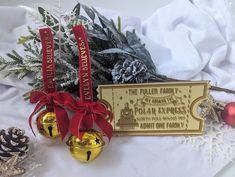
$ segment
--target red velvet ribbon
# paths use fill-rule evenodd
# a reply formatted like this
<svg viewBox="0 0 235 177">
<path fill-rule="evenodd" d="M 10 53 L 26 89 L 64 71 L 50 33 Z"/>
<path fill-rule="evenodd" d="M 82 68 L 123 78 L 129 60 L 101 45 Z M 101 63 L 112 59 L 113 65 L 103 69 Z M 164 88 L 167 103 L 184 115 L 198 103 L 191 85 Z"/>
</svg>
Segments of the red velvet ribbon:
<svg viewBox="0 0 235 177">
<path fill-rule="evenodd" d="M 32 113 L 29 118 L 29 124 L 32 131 L 34 135 L 36 135 L 35 134 L 32 127 L 32 119 L 36 112 L 40 110 L 42 107 L 46 106 L 48 112 L 55 112 L 57 125 L 61 135 L 62 140 L 64 138 L 68 131 L 69 125 L 69 119 L 66 111 L 63 107 L 63 104 L 69 102 L 73 102 L 73 98 L 67 93 L 63 92 L 56 92 L 56 85 L 54 80 L 55 76 L 54 52 L 54 47 L 53 36 L 50 28 L 43 28 L 39 30 L 42 46 L 42 72 L 43 86 L 44 92 L 35 91 L 31 93 L 30 100 L 31 103 L 37 103 L 36 107 Z"/>
<path fill-rule="evenodd" d="M 95 123 L 100 129 L 108 138 L 110 140 L 112 136 L 112 132 L 113 130 L 112 125 L 108 122 L 107 117 L 111 118 L 112 114 L 105 105 L 100 102 L 93 102 L 91 72 L 90 53 L 85 31 L 82 25 L 73 27 L 73 31 L 77 42 L 79 54 L 79 69 L 80 91 L 80 99 L 81 100 L 77 101 L 71 97 L 69 93 L 65 92 L 56 92 L 54 78 L 55 71 L 54 60 L 54 47 L 52 35 L 51 30 L 48 28 L 40 29 L 40 33 L 42 44 L 43 61 L 42 64 L 42 71 L 44 87 L 44 92 L 36 91 L 32 92 L 30 98 L 30 103 L 37 103 L 36 107 L 32 113 L 29 118 L 29 124 L 35 136 L 32 126 L 32 121 L 33 117 L 42 107 L 46 106 L 48 111 L 54 111 L 56 115 L 56 119 L 58 128 L 61 134 L 62 139 L 65 137 L 69 129 L 70 132 L 81 139 L 84 132 L 93 129 Z M 70 122 L 66 111 L 65 107 L 75 112 L 75 113 Z"/>
<path fill-rule="evenodd" d="M 69 129 L 72 134 L 76 136 L 80 139 L 82 139 L 83 133 L 85 132 L 93 129 L 95 123 L 99 128 L 108 138 L 110 140 L 112 136 L 113 127 L 112 126 L 106 119 L 107 117 L 111 118 L 112 117 L 112 113 L 108 110 L 106 106 L 100 102 L 85 103 L 77 102 L 77 104 L 74 108 L 70 106 L 70 109 L 74 111 L 75 113 L 70 122 L 70 126 Z"/>
<path fill-rule="evenodd" d="M 71 97 L 69 93 L 65 92 L 58 92 L 48 93 L 37 91 L 33 91 L 31 94 L 30 99 L 30 103 L 37 103 L 34 110 L 31 114 L 29 118 L 29 124 L 32 131 L 34 135 L 36 135 L 35 134 L 32 127 L 32 120 L 34 115 L 43 107 L 48 104 L 50 104 L 54 111 L 56 116 L 56 120 L 58 128 L 61 134 L 61 138 L 63 139 L 66 135 L 68 131 L 69 125 L 69 120 L 68 115 L 65 109 L 64 108 L 65 105 L 67 105 L 67 107 L 71 107 L 72 105 L 76 105 L 76 101 Z"/>
<path fill-rule="evenodd" d="M 81 24 L 72 28 L 75 38 L 77 42 L 79 57 L 79 70 L 80 92 L 80 99 L 76 107 L 70 107 L 75 113 L 70 123 L 69 129 L 71 133 L 81 139 L 84 131 L 88 131 L 94 127 L 94 122 L 100 129 L 108 138 L 110 140 L 112 136 L 113 129 L 111 124 L 106 120 L 107 116 L 111 116 L 111 113 L 103 103 L 97 102 L 93 102 L 92 88 L 91 67 L 90 54 L 85 29 Z"/>
<path fill-rule="evenodd" d="M 45 93 L 52 93 L 56 91 L 56 85 L 54 80 L 55 76 L 55 72 L 54 55 L 54 45 L 53 36 L 50 28 L 41 28 L 43 29 L 39 29 L 40 39 L 41 37 L 42 51 L 42 73 L 43 85 L 43 89 Z M 46 104 L 46 107 L 48 111 L 53 112 L 53 108 L 52 105 L 48 104 Z"/>
<path fill-rule="evenodd" d="M 47 93 L 51 93 L 56 91 L 56 85 L 54 80 L 55 76 L 55 72 L 54 55 L 54 45 L 53 36 L 50 28 L 43 28 L 39 30 L 42 46 L 42 73 L 43 79 L 44 91 Z"/>
</svg>

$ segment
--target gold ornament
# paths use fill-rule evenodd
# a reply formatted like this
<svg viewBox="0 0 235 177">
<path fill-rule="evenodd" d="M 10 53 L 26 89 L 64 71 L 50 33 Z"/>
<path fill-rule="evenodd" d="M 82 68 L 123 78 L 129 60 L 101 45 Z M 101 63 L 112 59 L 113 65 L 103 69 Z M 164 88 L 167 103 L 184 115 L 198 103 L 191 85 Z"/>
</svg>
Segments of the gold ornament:
<svg viewBox="0 0 235 177">
<path fill-rule="evenodd" d="M 53 112 L 44 111 L 40 113 L 37 119 L 37 127 L 40 133 L 46 137 L 54 139 L 60 136 L 60 132 L 59 132 L 56 120 L 56 116 L 54 112 Z"/>
<path fill-rule="evenodd" d="M 75 136 L 70 136 L 68 142 L 67 140 L 67 144 L 70 148 L 70 151 L 73 157 L 82 162 L 88 162 L 94 160 L 101 152 L 105 143 L 103 139 L 101 134 L 98 132 L 87 132 L 83 134 L 82 140 L 81 140 Z"/>
</svg>

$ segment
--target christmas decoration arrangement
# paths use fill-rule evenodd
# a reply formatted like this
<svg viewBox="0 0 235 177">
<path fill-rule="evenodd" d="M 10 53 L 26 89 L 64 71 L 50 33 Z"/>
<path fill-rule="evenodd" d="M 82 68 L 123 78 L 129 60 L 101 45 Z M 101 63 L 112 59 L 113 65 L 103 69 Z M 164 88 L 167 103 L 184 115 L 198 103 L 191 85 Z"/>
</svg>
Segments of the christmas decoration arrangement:
<svg viewBox="0 0 235 177">
<path fill-rule="evenodd" d="M 53 14 L 41 7 L 37 8 L 40 16 L 34 18 L 44 27 L 35 30 L 28 26 L 29 35 L 20 37 L 17 43 L 24 46 L 26 55 L 22 56 L 15 51 L 6 55 L 12 60 L 9 61 L 0 56 L 0 70 L 6 73 L 6 77 L 10 75 L 15 75 L 20 79 L 33 75 L 32 90 L 24 95 L 32 103 L 37 104 L 29 119 L 30 126 L 33 131 L 32 121 L 34 116 L 38 115 L 36 121 L 38 130 L 43 136 L 53 139 L 59 137 L 63 140 L 68 136 L 67 144 L 72 155 L 81 162 L 88 162 L 94 159 L 100 154 L 105 143 L 104 136 L 110 140 L 115 126 L 124 126 L 119 131 L 125 135 L 130 130 L 135 130 L 138 126 L 146 132 L 150 129 L 166 129 L 166 125 L 169 131 L 177 132 L 178 128 L 182 132 L 186 130 L 188 135 L 194 134 L 195 126 L 203 133 L 204 124 L 209 125 L 208 121 L 221 125 L 235 126 L 235 103 L 221 103 L 208 94 L 208 89 L 235 94 L 232 90 L 209 85 L 203 81 L 199 83 L 172 79 L 158 73 L 149 53 L 134 31 L 127 31 L 125 35 L 121 31 L 121 21 L 119 17 L 117 26 L 113 20 L 109 20 L 94 9 L 78 3 L 69 15 Z M 121 91 L 113 92 L 118 83 L 126 88 L 125 93 L 131 95 L 142 95 L 143 97 L 136 99 L 128 98 L 130 102 L 125 102 Z M 158 113 L 170 116 L 170 118 L 175 119 L 173 115 L 177 114 L 179 121 L 171 124 L 164 120 L 162 124 L 156 124 L 160 120 L 155 119 Z M 133 114 L 154 115 L 153 123 L 139 124 Z M 12 156 L 12 159 L 3 161 L 3 166 L 14 163 L 10 168 L 18 169 L 22 174 L 24 170 L 14 166 L 18 158 L 18 154 Z M 189 123 L 190 115 L 194 120 L 195 116 L 190 113 L 198 110 L 199 114 L 196 118 L 197 123 Z M 113 99 L 115 94 L 120 101 L 111 103 L 104 95 Z M 117 111 L 119 115 L 118 123 L 112 122 L 113 118 Z M 156 87 L 145 83 L 162 82 Z M 96 90 L 99 85 L 103 85 L 104 91 Z M 138 130 L 134 135 L 139 135 L 142 130 Z M 67 111 L 73 112 L 71 118 Z M 86 14 L 81 14 L 81 8 Z M 145 108 L 150 105 L 155 108 Z M 200 90 L 198 84 L 203 86 Z M 202 102 L 196 104 L 195 100 Z M 155 109 L 157 104 L 160 108 Z M 8 157 L 6 151 L 4 156 Z M 107 93 L 107 89 L 112 90 Z M 119 109 L 114 109 L 115 105 Z M 191 140 L 187 139 L 185 143 Z"/>
<path fill-rule="evenodd" d="M 29 125 L 33 131 L 32 123 L 32 119 L 36 112 L 38 114 L 37 121 L 37 126 L 38 130 L 43 136 L 54 139 L 60 136 L 63 141 L 68 131 L 71 135 L 67 143 L 70 148 L 71 154 L 77 159 L 84 162 L 87 162 L 96 158 L 100 153 L 104 144 L 104 140 L 102 138 L 102 131 L 110 141 L 112 134 L 112 126 L 106 119 L 110 118 L 112 114 L 107 108 L 105 104 L 97 101 L 94 103 L 93 98 L 91 72 L 90 53 L 85 31 L 83 25 L 75 25 L 72 29 L 77 42 L 79 57 L 79 66 L 80 98 L 79 100 L 74 99 L 68 92 L 56 91 L 56 88 L 54 79 L 55 75 L 54 56 L 54 45 L 52 33 L 50 28 L 43 28 L 39 30 L 42 44 L 42 69 L 43 91 L 33 91 L 30 96 L 30 103 L 37 103 L 33 112 L 29 118 Z M 66 109 L 75 112 L 70 122 Z M 100 130 L 100 132 L 94 130 L 94 123 Z M 44 105 L 46 109 L 43 109 Z"/>
</svg>

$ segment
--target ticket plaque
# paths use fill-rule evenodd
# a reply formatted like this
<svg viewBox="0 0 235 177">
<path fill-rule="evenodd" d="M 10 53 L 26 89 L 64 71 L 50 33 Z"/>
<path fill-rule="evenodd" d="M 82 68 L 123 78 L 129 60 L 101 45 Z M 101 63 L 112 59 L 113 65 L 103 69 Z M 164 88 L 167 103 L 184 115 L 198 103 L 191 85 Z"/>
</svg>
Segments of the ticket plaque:
<svg viewBox="0 0 235 177">
<path fill-rule="evenodd" d="M 114 135 L 186 135 L 184 134 L 191 135 L 203 134 L 204 123 L 204 119 L 199 116 L 199 105 L 203 100 L 207 99 L 209 86 L 208 81 L 201 81 L 197 82 L 169 82 L 159 83 L 137 84 L 102 85 L 98 86 L 98 95 L 99 99 L 109 105 L 112 112 L 113 112 L 114 116 L 112 123 L 114 130 Z"/>
</svg>

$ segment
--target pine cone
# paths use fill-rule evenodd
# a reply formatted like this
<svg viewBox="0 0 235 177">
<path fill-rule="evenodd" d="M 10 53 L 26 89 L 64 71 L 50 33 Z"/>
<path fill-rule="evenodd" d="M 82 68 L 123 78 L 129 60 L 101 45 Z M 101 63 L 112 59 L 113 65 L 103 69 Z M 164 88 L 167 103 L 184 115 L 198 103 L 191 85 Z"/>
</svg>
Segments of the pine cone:
<svg viewBox="0 0 235 177">
<path fill-rule="evenodd" d="M 5 161 L 9 159 L 11 157 L 18 154 L 19 158 L 18 160 L 25 158 L 29 150 L 29 137 L 25 136 L 25 132 L 24 130 L 13 127 L 12 127 L 5 130 L 0 130 L 0 159 Z"/>
<path fill-rule="evenodd" d="M 113 78 L 113 83 L 117 84 L 120 83 L 142 83 L 149 79 L 149 75 L 147 71 L 147 68 L 145 64 L 138 60 L 133 60 L 127 59 L 122 63 L 118 62 L 120 63 L 115 64 L 114 68 L 113 68 L 111 73 Z"/>
</svg>

